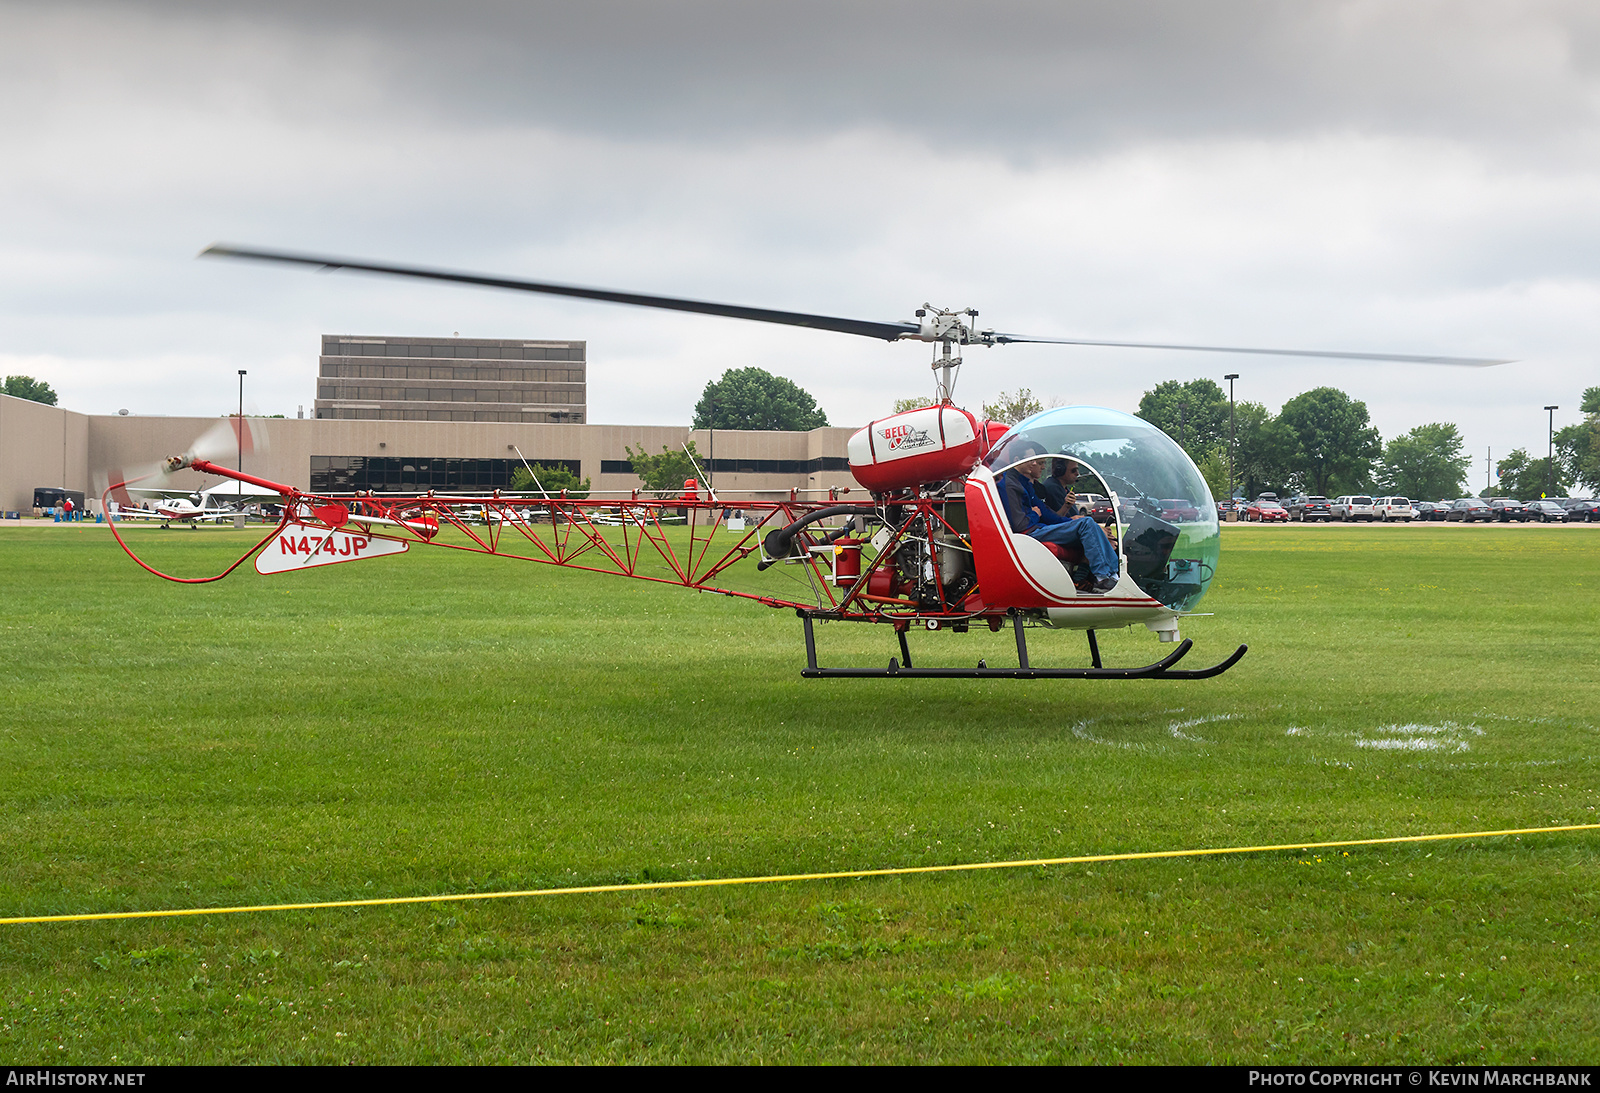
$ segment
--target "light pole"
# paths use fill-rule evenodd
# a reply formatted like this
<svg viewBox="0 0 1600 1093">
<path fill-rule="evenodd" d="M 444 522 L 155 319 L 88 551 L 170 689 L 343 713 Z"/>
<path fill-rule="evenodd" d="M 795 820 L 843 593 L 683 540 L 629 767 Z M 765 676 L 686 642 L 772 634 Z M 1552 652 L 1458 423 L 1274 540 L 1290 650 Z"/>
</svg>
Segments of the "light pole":
<svg viewBox="0 0 1600 1093">
<path fill-rule="evenodd" d="M 238 414 L 236 424 L 236 438 L 238 445 L 238 470 L 242 475 L 243 435 L 243 421 L 242 398 L 243 380 L 248 371 L 240 369 L 238 373 L 239 379 L 239 391 Z"/>
<path fill-rule="evenodd" d="M 1549 413 L 1549 422 L 1547 435 L 1548 449 L 1547 453 L 1546 486 L 1543 496 L 1548 496 L 1552 489 L 1553 467 L 1553 413 L 1560 406 L 1548 405 L 1543 408 Z"/>
<path fill-rule="evenodd" d="M 709 400 L 709 413 L 708 424 L 710 453 L 706 471 L 709 486 L 714 486 L 715 464 L 715 422 L 716 404 L 715 395 L 710 395 Z"/>
<path fill-rule="evenodd" d="M 1231 503 L 1235 487 L 1235 426 L 1234 403 L 1234 381 L 1239 378 L 1239 374 L 1228 374 L 1224 377 L 1229 383 L 1230 421 L 1229 461 L 1228 499 Z"/>
</svg>

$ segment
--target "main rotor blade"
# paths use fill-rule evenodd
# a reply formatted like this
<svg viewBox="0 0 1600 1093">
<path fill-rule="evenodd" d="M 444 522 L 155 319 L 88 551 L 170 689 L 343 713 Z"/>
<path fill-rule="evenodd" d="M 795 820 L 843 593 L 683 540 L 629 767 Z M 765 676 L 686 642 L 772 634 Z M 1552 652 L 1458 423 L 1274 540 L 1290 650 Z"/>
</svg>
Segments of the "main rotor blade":
<svg viewBox="0 0 1600 1093">
<path fill-rule="evenodd" d="M 217 244 L 202 250 L 201 256 L 228 257 L 314 266 L 327 270 L 340 269 L 476 285 L 742 319 L 845 333 L 892 341 L 919 332 L 919 325 L 906 322 L 876 322 L 620 291 L 484 275 L 423 267 L 405 266 L 305 254 L 254 249 Z"/>
<path fill-rule="evenodd" d="M 1141 343 L 1025 336 L 1005 334 L 993 334 L 995 344 L 1036 343 L 1100 347 L 1133 348 L 1338 359 L 1384 362 L 1400 362 L 1475 367 L 1493 366 L 1514 362 L 1510 360 L 1427 355 L 1415 355 L 1335 351 Z"/>
</svg>

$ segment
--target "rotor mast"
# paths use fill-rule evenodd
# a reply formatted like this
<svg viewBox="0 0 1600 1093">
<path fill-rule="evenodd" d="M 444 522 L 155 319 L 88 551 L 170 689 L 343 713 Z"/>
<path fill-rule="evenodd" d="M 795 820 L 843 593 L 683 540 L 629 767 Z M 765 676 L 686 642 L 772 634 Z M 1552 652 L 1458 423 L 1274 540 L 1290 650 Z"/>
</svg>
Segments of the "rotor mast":
<svg viewBox="0 0 1600 1093">
<path fill-rule="evenodd" d="M 919 327 L 916 332 L 901 336 L 939 344 L 930 367 L 936 374 L 936 397 L 939 404 L 953 404 L 955 384 L 962 361 L 961 357 L 953 354 L 953 347 L 968 344 L 982 344 L 988 346 L 995 344 L 995 333 L 991 330 L 974 330 L 967 322 L 979 316 L 976 309 L 942 309 L 926 303 L 915 312 Z"/>
</svg>

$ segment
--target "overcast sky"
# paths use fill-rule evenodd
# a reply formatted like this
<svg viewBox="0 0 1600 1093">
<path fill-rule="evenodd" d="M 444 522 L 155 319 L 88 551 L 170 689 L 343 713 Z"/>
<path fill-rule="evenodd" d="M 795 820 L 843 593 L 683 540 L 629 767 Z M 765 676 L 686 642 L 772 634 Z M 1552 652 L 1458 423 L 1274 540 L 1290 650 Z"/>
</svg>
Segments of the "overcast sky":
<svg viewBox="0 0 1600 1093">
<path fill-rule="evenodd" d="M 1432 420 L 1458 423 L 1481 467 L 1485 448 L 1544 447 L 1547 403 L 1572 422 L 1582 388 L 1600 382 L 1600 5 L 1575 2 L 1432 2 L 781 3 L 638 0 L 574 3 L 0 3 L 0 370 L 45 378 L 76 411 L 216 415 L 234 405 L 239 367 L 254 410 L 292 415 L 312 400 L 320 333 L 587 339 L 592 422 L 685 424 L 704 384 L 731 367 L 761 365 L 810 389 L 836 425 L 861 425 L 899 397 L 930 392 L 929 347 L 604 305 L 193 258 L 214 240 L 428 264 L 873 319 L 906 319 L 921 303 L 981 309 L 983 324 L 1028 334 L 1517 358 L 1518 364 L 1481 370 L 1039 346 L 970 349 L 957 396 L 971 406 L 1023 385 L 1044 398 L 1134 409 L 1143 390 L 1164 379 L 1241 373 L 1237 395 L 1278 408 L 1288 396 L 1329 383 L 1366 402 L 1385 438 Z"/>
</svg>

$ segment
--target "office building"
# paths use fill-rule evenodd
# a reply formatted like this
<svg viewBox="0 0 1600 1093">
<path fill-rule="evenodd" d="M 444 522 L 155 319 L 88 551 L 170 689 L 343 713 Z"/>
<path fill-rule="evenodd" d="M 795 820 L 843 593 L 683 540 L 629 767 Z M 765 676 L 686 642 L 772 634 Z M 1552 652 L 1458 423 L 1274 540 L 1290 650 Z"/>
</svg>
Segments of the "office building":
<svg viewBox="0 0 1600 1093">
<path fill-rule="evenodd" d="M 327 335 L 323 336 L 313 416 L 318 419 L 527 423 L 582 423 L 587 420 L 585 341 L 539 341 L 515 339 L 436 338 Z"/>
</svg>

